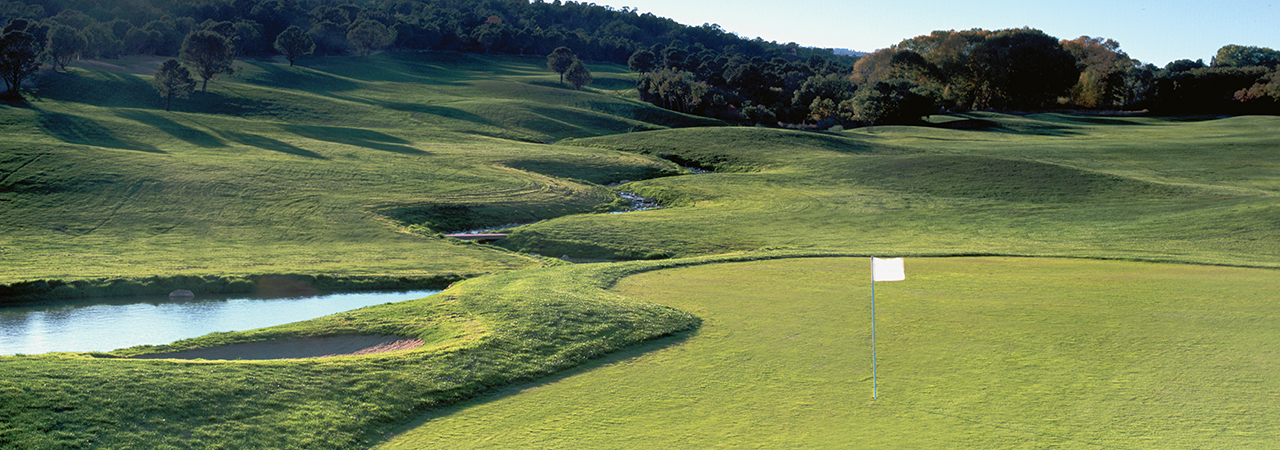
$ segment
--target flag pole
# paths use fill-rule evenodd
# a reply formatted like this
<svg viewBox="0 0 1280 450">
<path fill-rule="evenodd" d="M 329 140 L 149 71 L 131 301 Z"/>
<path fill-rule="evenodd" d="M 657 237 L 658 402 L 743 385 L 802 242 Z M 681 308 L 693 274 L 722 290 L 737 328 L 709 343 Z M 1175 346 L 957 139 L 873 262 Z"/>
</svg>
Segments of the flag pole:
<svg viewBox="0 0 1280 450">
<path fill-rule="evenodd" d="M 875 342 L 876 338 L 875 313 L 875 291 L 874 256 L 871 261 L 872 262 L 871 303 L 871 315 L 872 335 L 871 340 L 873 361 L 873 399 L 878 399 L 878 385 Z"/>
</svg>

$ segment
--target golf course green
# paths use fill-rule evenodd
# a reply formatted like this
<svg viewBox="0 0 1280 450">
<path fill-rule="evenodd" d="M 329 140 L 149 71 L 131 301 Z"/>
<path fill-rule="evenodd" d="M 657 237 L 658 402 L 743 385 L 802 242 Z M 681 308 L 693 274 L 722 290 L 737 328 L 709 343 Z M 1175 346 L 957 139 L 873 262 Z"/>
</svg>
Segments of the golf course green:
<svg viewBox="0 0 1280 450">
<path fill-rule="evenodd" d="M 0 448 L 850 448 L 1264 448 L 1280 439 L 1280 302 L 1280 117 L 1182 117 L 972 113 L 930 116 L 923 124 L 821 131 L 729 126 L 714 120 L 667 111 L 636 100 L 635 74 L 617 65 L 590 64 L 595 83 L 579 91 L 559 83 L 542 58 L 430 52 L 385 52 L 369 56 L 316 58 L 293 68 L 283 61 L 237 61 L 235 72 L 165 109 L 149 82 L 157 57 L 76 63 L 66 72 L 42 72 L 23 101 L 0 105 L 0 287 L 31 301 L 164 290 L 189 280 L 213 290 L 253 289 L 267 276 L 343 286 L 452 285 L 430 298 L 374 306 L 298 323 L 104 352 L 0 356 Z M 345 336 L 385 336 L 423 343 L 382 353 L 316 358 L 223 360 L 136 357 L 219 347 Z M 906 256 L 906 281 L 876 284 L 879 399 L 871 399 L 869 256 Z M 492 244 L 462 242 L 445 233 L 504 226 L 509 237 Z M 628 213 L 618 190 L 662 201 L 661 209 Z"/>
<path fill-rule="evenodd" d="M 1269 270 L 1089 260 L 986 257 L 907 259 L 907 281 L 876 284 L 878 399 L 872 399 L 870 276 L 867 258 L 805 258 L 712 264 L 648 272 L 621 280 L 612 291 L 693 312 L 704 320 L 699 329 L 600 360 L 553 380 L 519 385 L 492 397 L 435 412 L 381 448 L 623 448 L 628 446 L 706 448 L 1264 448 L 1280 433 L 1276 371 L 1280 366 L 1274 346 L 1280 337 L 1274 293 L 1280 291 L 1280 278 Z"/>
</svg>

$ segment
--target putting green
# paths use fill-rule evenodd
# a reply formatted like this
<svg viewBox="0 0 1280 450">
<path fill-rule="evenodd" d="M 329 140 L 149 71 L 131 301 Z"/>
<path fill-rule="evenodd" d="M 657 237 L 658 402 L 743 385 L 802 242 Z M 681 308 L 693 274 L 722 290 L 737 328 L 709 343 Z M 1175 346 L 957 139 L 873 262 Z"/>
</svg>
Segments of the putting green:
<svg viewBox="0 0 1280 450">
<path fill-rule="evenodd" d="M 614 288 L 621 293 L 691 311 L 705 319 L 699 330 L 598 361 L 563 377 L 435 413 L 385 444 L 385 448 L 1042 448 L 1263 448 L 1280 440 L 1280 306 L 1280 273 L 1272 270 L 1067 259 L 978 258 L 907 259 L 907 281 L 876 284 L 880 399 L 871 399 L 869 262 L 861 258 L 815 258 L 716 264 L 657 271 L 626 278 Z"/>
</svg>

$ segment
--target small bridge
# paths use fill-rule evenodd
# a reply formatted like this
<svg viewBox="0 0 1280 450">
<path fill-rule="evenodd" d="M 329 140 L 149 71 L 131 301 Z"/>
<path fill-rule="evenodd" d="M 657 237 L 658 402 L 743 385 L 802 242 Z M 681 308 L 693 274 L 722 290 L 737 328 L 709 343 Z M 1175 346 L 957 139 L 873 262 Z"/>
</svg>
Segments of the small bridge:
<svg viewBox="0 0 1280 450">
<path fill-rule="evenodd" d="M 448 234 L 444 236 L 462 240 L 473 241 L 477 241 L 481 243 L 490 243 L 507 237 L 507 234 L 494 233 L 470 234 L 463 233 L 461 234 Z"/>
</svg>

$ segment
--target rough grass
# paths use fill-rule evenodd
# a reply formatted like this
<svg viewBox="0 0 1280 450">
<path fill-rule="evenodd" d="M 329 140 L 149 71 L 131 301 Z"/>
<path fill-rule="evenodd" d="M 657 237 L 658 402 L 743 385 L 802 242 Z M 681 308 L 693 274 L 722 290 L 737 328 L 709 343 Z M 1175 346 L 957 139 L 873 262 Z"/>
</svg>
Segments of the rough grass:
<svg viewBox="0 0 1280 450">
<path fill-rule="evenodd" d="M 379 448 L 851 448 L 1264 448 L 1280 437 L 1280 364 L 1273 347 L 1280 339 L 1280 307 L 1270 295 L 1280 289 L 1280 279 L 1275 270 L 1065 259 L 987 258 L 907 258 L 907 281 L 876 284 L 879 399 L 872 400 L 868 258 L 814 258 L 711 264 L 642 273 L 622 280 L 611 290 L 698 314 L 704 321 L 698 330 L 589 364 L 555 380 L 517 386 L 499 395 L 430 413 Z"/>
<path fill-rule="evenodd" d="M 142 346 L 104 354 L 53 353 L 44 355 L 0 357 L 0 390 L 6 399 L 0 406 L 0 446 L 27 448 L 99 447 L 104 448 L 360 448 L 423 411 L 445 405 L 516 382 L 537 379 L 632 345 L 694 327 L 699 321 L 689 313 L 603 291 L 604 286 L 638 268 L 594 265 L 520 271 L 464 281 L 433 297 L 372 307 L 292 324 L 242 332 L 216 333 L 163 346 Z M 240 343 L 349 334 L 405 336 L 425 340 L 427 345 L 413 350 L 375 355 L 277 361 L 134 360 L 121 357 Z"/>
<path fill-rule="evenodd" d="M 1280 122 L 1275 117 L 1244 117 L 1196 122 L 1154 118 L 1128 118 L 1119 123 L 1096 124 L 1062 115 L 1009 116 L 980 114 L 996 128 L 972 131 L 919 127 L 876 127 L 832 134 L 763 129 L 717 128 L 665 130 L 571 140 L 567 144 L 653 155 L 716 169 L 716 174 L 662 178 L 631 183 L 622 187 L 666 202 L 675 207 L 626 215 L 567 217 L 522 228 L 500 245 L 520 251 L 588 258 L 627 258 L 645 254 L 692 255 L 767 248 L 852 249 L 874 253 L 929 255 L 989 254 L 1121 258 L 1275 267 L 1280 259 L 1280 237 L 1273 231 L 1280 218 L 1275 199 L 1280 190 L 1280 137 L 1272 131 Z"/>
<path fill-rule="evenodd" d="M 370 58 L 329 58 L 305 68 L 262 62 L 239 62 L 237 74 L 174 104 L 174 112 L 164 112 L 145 75 L 82 69 L 45 74 L 25 107 L 0 106 L 0 204 L 7 210 L 0 220 L 0 283 L 42 279 L 74 280 L 163 275 L 237 276 L 270 273 L 298 273 L 421 277 L 509 270 L 539 264 L 538 260 L 484 246 L 464 245 L 437 237 L 437 233 L 608 210 L 621 205 L 615 195 L 598 184 L 673 174 L 679 170 L 669 162 L 627 153 L 534 144 L 555 139 L 712 122 L 663 111 L 604 92 L 576 92 L 548 82 L 556 78 L 531 58 L 490 58 L 457 54 L 388 53 Z M 436 210 L 467 210 L 475 214 L 440 221 Z M 568 125 L 558 130 L 536 122 L 555 116 Z"/>
</svg>

